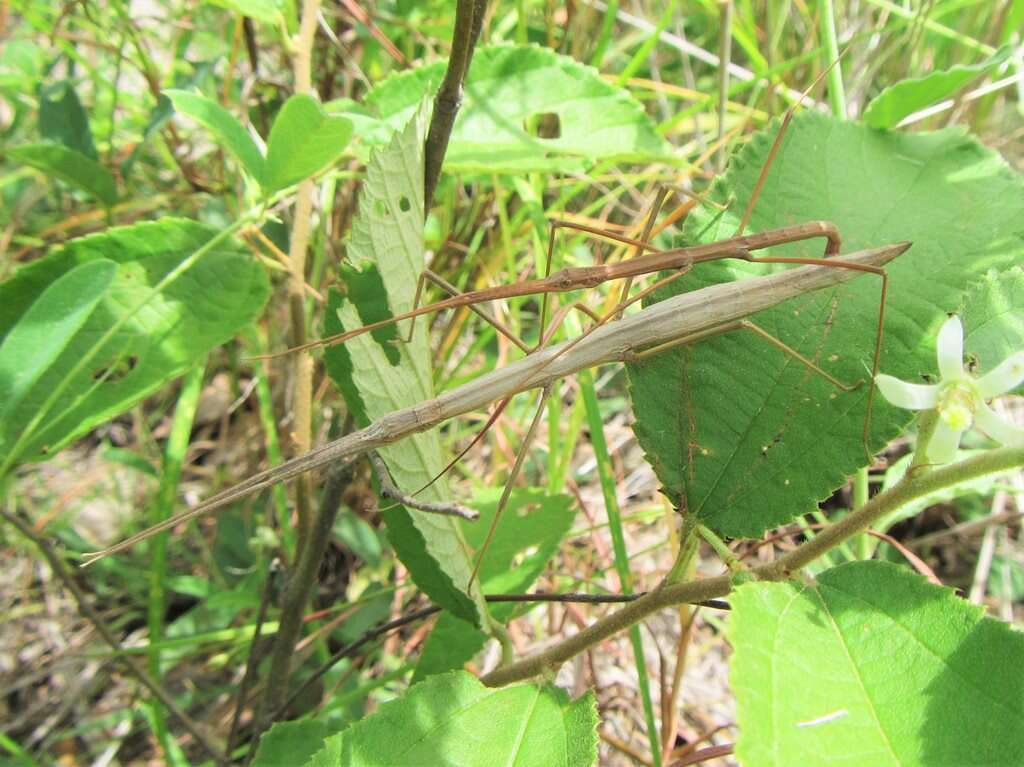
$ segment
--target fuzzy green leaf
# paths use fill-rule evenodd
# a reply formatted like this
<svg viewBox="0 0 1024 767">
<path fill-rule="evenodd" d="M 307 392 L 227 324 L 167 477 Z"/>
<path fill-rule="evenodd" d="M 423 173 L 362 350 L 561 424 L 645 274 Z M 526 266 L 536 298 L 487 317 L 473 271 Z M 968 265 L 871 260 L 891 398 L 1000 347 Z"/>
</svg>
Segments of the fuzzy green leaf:
<svg viewBox="0 0 1024 767">
<path fill-rule="evenodd" d="M 133 315 L 74 377 L 68 378 L 81 359 L 89 355 L 109 328 L 136 309 L 159 281 L 217 233 L 211 228 L 187 220 L 165 219 L 158 222 L 109 229 L 104 233 L 73 240 L 44 258 L 21 269 L 0 288 L 0 339 L 10 335 L 23 319 L 33 316 L 36 302 L 55 284 L 81 265 L 108 259 L 117 264 L 116 273 L 102 298 L 70 340 L 2 422 L 2 434 L 8 449 L 36 416 L 53 390 L 65 385 L 64 393 L 20 450 L 20 459 L 40 459 L 123 411 L 202 360 L 211 348 L 225 341 L 259 314 L 270 290 L 265 272 L 240 244 L 229 240 L 207 253 Z"/>
<path fill-rule="evenodd" d="M 264 169 L 264 159 L 258 147 L 242 125 L 231 113 L 215 101 L 206 97 L 189 91 L 170 89 L 162 92 L 173 104 L 176 112 L 186 115 L 210 130 L 222 147 L 230 152 L 236 158 L 247 173 L 258 182 L 262 180 Z"/>
<path fill-rule="evenodd" d="M 965 356 L 976 361 L 976 375 L 984 375 L 1012 354 L 1024 350 L 1024 268 L 1017 266 L 1001 272 L 992 271 L 972 286 L 965 296 L 961 314 L 965 335 L 964 346 Z M 1024 383 L 1014 391 L 1019 394 L 1024 392 Z"/>
<path fill-rule="evenodd" d="M 965 287 L 991 269 L 1008 266 L 1024 258 L 1024 183 L 997 156 L 957 130 L 908 135 L 883 132 L 809 113 L 793 121 L 754 212 L 749 231 L 760 232 L 803 221 L 830 220 L 842 231 L 844 253 L 909 239 L 914 246 L 888 266 L 890 294 L 880 370 L 908 381 L 935 370 L 935 335 L 948 313 L 959 307 Z M 637 435 L 667 494 L 715 531 L 728 536 L 753 536 L 813 509 L 867 460 L 862 438 L 868 387 L 845 394 L 752 332 L 741 330 L 658 355 L 629 368 Z M 873 354 L 880 288 L 879 277 L 865 274 L 832 291 L 816 293 L 754 316 L 755 322 L 847 383 L 867 379 Z M 733 235 L 775 133 L 759 133 L 736 158 L 713 194 L 720 200 L 736 196 L 729 213 L 704 231 L 708 217 L 696 217 L 687 229 L 690 239 L 707 242 Z M 670 287 L 673 292 L 788 267 L 735 262 L 702 264 Z M 900 433 L 914 415 L 876 398 L 869 445 L 876 450 Z M 821 257 L 823 244 L 818 240 L 771 250 L 775 255 Z"/>
<path fill-rule="evenodd" d="M 44 173 L 90 194 L 107 207 L 113 206 L 117 200 L 117 192 L 114 180 L 110 173 L 98 163 L 80 152 L 60 144 L 48 143 L 11 147 L 6 150 L 7 155 Z"/>
<path fill-rule="evenodd" d="M 564 691 L 552 686 L 521 685 L 495 689 L 487 688 L 465 671 L 435 676 L 409 689 L 402 697 L 383 705 L 379 711 L 327 740 L 323 750 L 306 763 L 307 767 L 379 767 L 383 765 L 401 765 L 405 767 L 435 767 L 442 764 L 463 767 L 506 765 L 510 767 L 588 767 L 596 763 L 598 714 L 592 692 L 572 702 Z"/>
<path fill-rule="evenodd" d="M 418 279 L 424 267 L 423 212 L 423 161 L 424 111 L 418 112 L 403 132 L 396 134 L 388 147 L 372 154 L 347 250 L 351 268 L 346 271 L 347 296 L 334 295 L 325 320 L 325 333 L 330 335 L 411 309 Z M 433 397 L 433 386 L 428 344 L 422 325 L 412 343 L 399 342 L 407 326 L 388 328 L 327 349 L 325 356 L 329 374 L 341 390 L 358 422 L 363 425 L 389 412 Z M 471 591 L 467 590 L 473 566 L 472 552 L 455 518 L 396 507 L 384 513 L 391 542 L 418 586 L 440 605 L 473 624 L 486 625 L 486 608 L 477 583 Z M 436 430 L 415 435 L 379 451 L 399 488 L 411 494 L 431 482 L 446 465 Z M 451 499 L 443 478 L 419 494 L 425 502 Z"/>
<path fill-rule="evenodd" d="M 1008 59 L 1013 51 L 1012 46 L 1004 46 L 987 60 L 975 65 L 958 65 L 945 70 L 934 71 L 923 77 L 907 79 L 885 89 L 870 102 L 863 115 L 864 121 L 873 128 L 884 129 L 894 128 L 907 116 L 950 97 L 973 80 L 996 68 Z"/>
<path fill-rule="evenodd" d="M 540 46 L 482 46 L 474 55 L 465 87 L 464 99 L 454 126 L 444 163 L 448 171 L 578 171 L 601 159 L 637 160 L 666 157 L 670 149 L 642 108 L 627 92 L 603 80 L 598 71 Z M 443 78 L 446 64 L 441 61 L 387 78 L 367 95 L 366 102 L 392 131 L 408 121 L 425 92 L 433 95 Z M 387 136 L 379 130 L 372 135 Z"/>
<path fill-rule="evenodd" d="M 903 767 L 933 765 L 1020 765 L 1024 751 L 1024 635 L 984 615 L 984 610 L 957 597 L 953 590 L 935 586 L 905 568 L 881 562 L 860 562 L 837 567 L 821 575 L 814 585 L 760 582 L 743 585 L 733 594 L 729 635 L 734 651 L 730 680 L 737 697 L 740 734 L 736 752 L 742 764 L 758 767 L 860 765 Z"/>
<path fill-rule="evenodd" d="M 264 188 L 269 193 L 292 185 L 312 176 L 334 162 L 346 147 L 352 135 L 352 122 L 343 117 L 327 115 L 316 100 L 305 94 L 296 94 L 289 98 L 282 107 L 273 124 L 268 141 L 265 169 Z"/>
</svg>

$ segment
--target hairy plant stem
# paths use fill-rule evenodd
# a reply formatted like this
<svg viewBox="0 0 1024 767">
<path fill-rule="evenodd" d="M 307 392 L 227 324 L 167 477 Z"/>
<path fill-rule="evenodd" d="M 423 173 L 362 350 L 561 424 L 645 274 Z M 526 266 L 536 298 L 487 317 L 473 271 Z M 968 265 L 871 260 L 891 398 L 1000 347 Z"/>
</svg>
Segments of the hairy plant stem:
<svg viewBox="0 0 1024 767">
<path fill-rule="evenodd" d="M 752 569 L 753 576 L 759 580 L 784 580 L 841 543 L 867 529 L 871 523 L 915 499 L 967 480 L 1024 466 L 1024 447 L 994 450 L 927 473 L 908 474 L 898 484 L 873 498 L 863 506 L 825 529 L 817 536 L 775 561 Z M 651 614 L 666 607 L 725 596 L 732 591 L 733 584 L 729 574 L 706 579 L 675 584 L 664 583 L 660 587 L 553 647 L 510 665 L 503 666 L 481 678 L 484 684 L 495 687 L 530 678 L 556 669 L 567 660 L 636 623 Z"/>
<path fill-rule="evenodd" d="M 315 585 L 318 571 L 329 542 L 334 522 L 341 503 L 343 491 L 352 478 L 353 462 L 347 462 L 332 469 L 325 482 L 319 511 L 308 541 L 282 598 L 278 630 L 274 642 L 264 696 L 259 708 L 254 742 L 281 712 L 282 704 L 287 698 L 291 669 L 291 660 L 301 631 L 303 615 Z"/>
<path fill-rule="evenodd" d="M 195 722 L 179 707 L 172 696 L 152 677 L 145 670 L 141 662 L 124 653 L 116 636 L 93 606 L 49 541 L 35 531 L 30 523 L 16 514 L 0 508 L 0 515 L 41 551 L 54 574 L 73 596 L 80 612 L 93 626 L 102 639 L 112 648 L 114 660 L 120 665 L 156 698 L 183 726 L 218 766 L 228 764 L 222 753 Z"/>
<path fill-rule="evenodd" d="M 307 178 L 298 185 L 289 249 L 290 278 L 289 283 L 289 303 L 292 344 L 300 346 L 306 342 L 306 327 L 304 295 L 306 254 L 309 244 L 313 202 L 314 182 Z M 297 456 L 309 451 L 311 443 L 313 359 L 308 352 L 300 352 L 294 356 L 293 373 L 294 387 L 292 403 L 294 450 Z M 311 62 L 313 42 L 320 4 L 319 0 L 304 0 L 293 66 L 296 94 L 305 94 L 311 91 Z M 295 484 L 297 531 L 296 558 L 300 557 L 309 537 L 311 525 L 311 484 L 308 477 L 303 477 Z"/>
<path fill-rule="evenodd" d="M 463 83 L 470 66 L 476 42 L 479 36 L 486 7 L 486 0 L 458 0 L 451 52 L 445 76 L 435 98 L 433 112 L 425 143 L 424 164 L 424 215 L 429 214 L 453 126 L 462 101 Z"/>
</svg>

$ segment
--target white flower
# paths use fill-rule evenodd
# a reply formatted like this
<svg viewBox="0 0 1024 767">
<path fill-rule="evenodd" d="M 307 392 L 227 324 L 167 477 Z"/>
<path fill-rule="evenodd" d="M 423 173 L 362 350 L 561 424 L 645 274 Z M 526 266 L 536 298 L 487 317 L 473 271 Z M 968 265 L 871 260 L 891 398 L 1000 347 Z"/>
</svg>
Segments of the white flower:
<svg viewBox="0 0 1024 767">
<path fill-rule="evenodd" d="M 899 407 L 914 410 L 937 410 L 938 422 L 927 450 L 927 461 L 939 464 L 953 460 L 963 432 L 976 425 L 996 441 L 1008 446 L 1024 446 L 1024 430 L 1004 421 L 985 402 L 1011 390 L 1024 381 L 1024 351 L 1015 353 L 986 375 L 976 378 L 965 370 L 963 362 L 963 328 L 959 318 L 954 314 L 942 325 L 937 338 L 937 359 L 941 382 L 934 385 L 912 384 L 884 374 L 877 375 L 876 382 L 880 391 L 889 402 Z"/>
</svg>

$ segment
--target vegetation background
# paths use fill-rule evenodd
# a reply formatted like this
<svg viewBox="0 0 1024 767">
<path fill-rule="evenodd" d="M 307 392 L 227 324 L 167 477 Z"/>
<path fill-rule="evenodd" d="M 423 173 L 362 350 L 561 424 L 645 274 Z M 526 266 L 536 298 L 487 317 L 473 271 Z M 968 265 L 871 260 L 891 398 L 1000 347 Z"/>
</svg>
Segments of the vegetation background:
<svg viewBox="0 0 1024 767">
<path fill-rule="evenodd" d="M 999 66 L 971 69 L 951 97 L 912 118 L 908 132 L 961 125 L 1024 172 L 1024 59 L 1021 54 L 1024 2 L 1013 0 L 704 1 L 685 3 L 519 1 L 487 4 L 479 45 L 531 44 L 596 68 L 585 75 L 629 92 L 670 148 L 655 160 L 606 154 L 522 170 L 515 157 L 474 157 L 472 135 L 454 143 L 427 214 L 426 241 L 433 269 L 464 290 L 531 276 L 543 257 L 549 220 L 564 219 L 625 233 L 639 233 L 659 183 L 703 193 L 746 139 L 785 111 L 842 48 L 849 47 L 825 97 L 852 121 L 888 86 L 938 70 L 986 63 L 1004 45 L 1014 50 Z M 166 89 L 196 90 L 217 101 L 265 139 L 294 85 L 298 8 L 285 1 L 0 2 L 0 281 L 63 243 L 113 227 L 180 216 L 222 230 L 238 218 L 250 193 L 234 158 L 202 125 L 173 115 Z M 297 214 L 285 207 L 270 223 L 243 239 L 249 255 L 272 275 L 268 308 L 183 377 L 169 382 L 44 462 L 25 464 L 5 479 L 4 506 L 70 553 L 94 550 L 267 467 L 352 427 L 348 409 L 322 369 L 313 373 L 311 433 L 303 437 L 293 408 L 296 380 L 289 359 L 252 360 L 252 356 L 292 345 L 287 256 Z M 295 546 L 288 519 L 291 491 L 280 486 L 176 531 L 169 544 L 133 549 L 72 576 L 124 650 L 144 658 L 184 712 L 219 733 L 228 732 L 263 600 L 284 590 L 272 561 Z M 123 673 L 70 593 L 25 535 L 10 524 L 1 527 L 0 743 L 12 764 L 189 764 L 206 757 L 166 708 Z M 674 561 L 675 515 L 630 428 L 632 418 L 622 366 L 608 366 L 566 382 L 547 412 L 512 510 L 567 496 L 567 530 L 534 590 L 614 594 L 655 588 Z M 557 679 L 577 696 L 592 688 L 598 697 L 600 764 L 693 764 L 733 764 L 736 712 L 728 681 L 727 614 L 669 609 L 568 663 Z M 347 488 L 296 657 L 311 672 L 339 648 L 367 639 L 293 703 L 293 714 L 315 710 L 335 728 L 357 720 L 407 690 L 436 619 L 432 616 L 383 632 L 374 628 L 426 607 L 383 532 L 370 469 L 361 465 Z M 310 53 L 311 87 L 322 103 L 353 118 L 355 139 L 321 183 L 311 223 L 304 315 L 311 338 L 321 334 L 328 288 L 343 282 L 346 247 L 375 125 L 367 95 L 397 73 L 448 58 L 455 25 L 455 2 L 341 2 L 321 7 Z M 922 557 L 919 565 L 1005 621 L 1019 621 L 1024 588 L 1019 524 L 1024 476 L 963 489 L 891 529 L 891 541 Z M 532 418 L 532 400 L 522 397 L 451 471 L 452 494 L 470 506 L 493 506 Z M 431 353 L 439 392 L 505 363 L 516 350 L 471 315 L 460 311 L 431 322 Z M 610 608 L 592 604 L 538 604 L 509 625 L 511 645 L 522 653 L 590 623 Z M 108 181 L 46 171 L 11 149 L 43 140 L 71 146 L 106 172 Z M 449 423 L 441 434 L 453 456 L 487 419 L 483 413 Z M 527 298 L 503 309 L 507 323 L 533 334 L 537 303 Z M 523 126 L 539 139 L 579 129 L 537 113 Z M 475 672 L 494 667 L 499 651 L 491 645 L 469 663 Z M 585 239 L 566 237 L 563 252 L 586 260 Z M 256 301 L 254 282 L 234 288 L 229 276 L 222 290 Z M 851 488 L 825 503 L 826 511 L 851 507 Z M 907 437 L 889 447 L 889 463 L 908 452 Z M 783 547 L 801 530 L 794 523 L 777 531 Z M 825 109 L 819 89 L 806 99 L 805 109 Z M 593 306 L 606 305 L 608 287 L 584 299 Z M 873 467 L 871 481 L 882 483 L 889 464 Z M 628 569 L 615 564 L 619 545 L 628 551 Z M 878 557 L 902 559 L 887 543 Z"/>
</svg>

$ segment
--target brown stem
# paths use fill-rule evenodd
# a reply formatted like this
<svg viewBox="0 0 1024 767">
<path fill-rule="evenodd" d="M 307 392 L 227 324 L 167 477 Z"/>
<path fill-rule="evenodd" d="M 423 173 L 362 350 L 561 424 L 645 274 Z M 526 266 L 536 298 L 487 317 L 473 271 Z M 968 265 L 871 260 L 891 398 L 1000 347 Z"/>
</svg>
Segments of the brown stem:
<svg viewBox="0 0 1024 767">
<path fill-rule="evenodd" d="M 306 253 L 308 249 L 313 206 L 314 182 L 308 178 L 298 185 L 289 251 L 290 278 L 289 283 L 289 303 L 292 338 L 306 343 L 306 319 L 304 298 Z M 300 354 L 295 357 L 293 369 L 294 390 L 292 402 L 293 428 L 295 452 L 300 455 L 308 451 L 311 445 L 313 360 L 308 354 Z M 311 58 L 320 0 L 304 0 L 293 68 L 296 94 L 307 94 L 311 89 Z M 305 478 L 296 484 L 295 491 L 297 526 L 297 558 L 308 541 L 312 524 L 311 487 L 309 480 Z"/>
<path fill-rule="evenodd" d="M 391 621 L 374 626 L 359 637 L 337 651 L 309 678 L 304 681 L 292 694 L 273 718 L 279 718 L 304 691 L 318 680 L 340 661 L 353 656 L 365 644 L 387 633 L 439 613 L 442 609 L 437 606 L 429 606 L 401 616 Z M 545 602 L 598 604 L 630 602 L 639 599 L 644 594 L 613 594 L 597 595 L 578 593 L 535 593 L 486 595 L 485 599 L 488 603 L 509 602 L 523 602 L 528 603 Z M 729 604 L 718 599 L 700 602 L 700 606 L 724 610 L 730 609 Z"/>
<path fill-rule="evenodd" d="M 866 530 L 872 522 L 915 499 L 962 481 L 1024 466 L 1024 448 L 1005 448 L 986 452 L 956 464 L 938 469 L 928 474 L 907 475 L 900 483 L 873 498 L 863 506 L 825 529 L 818 535 L 777 560 L 753 569 L 752 573 L 760 580 L 783 580 L 849 538 Z M 663 608 L 684 603 L 708 600 L 726 595 L 733 589 L 729 576 L 723 575 L 702 580 L 663 585 L 620 610 L 596 622 L 579 633 L 548 649 L 510 665 L 500 667 L 481 679 L 487 686 L 502 686 L 556 669 L 567 660 Z"/>
<path fill-rule="evenodd" d="M 0 515 L 40 550 L 50 566 L 52 572 L 71 593 L 81 614 L 91 623 L 99 635 L 113 649 L 113 659 L 119 664 L 157 699 L 182 725 L 218 765 L 228 764 L 222 753 L 200 728 L 175 702 L 172 696 L 131 657 L 124 652 L 117 638 L 93 606 L 48 540 L 36 533 L 30 524 L 16 514 L 0 509 Z"/>
<path fill-rule="evenodd" d="M 429 213 L 456 116 L 461 105 L 464 79 L 470 65 L 477 39 L 479 35 L 486 6 L 486 0 L 458 0 L 451 52 L 445 75 L 434 101 L 434 108 L 425 144 L 424 187 L 425 215 Z"/>
<path fill-rule="evenodd" d="M 314 526 L 288 587 L 283 595 L 279 626 L 275 639 L 264 697 L 256 721 L 253 750 L 258 738 L 277 716 L 287 696 L 294 650 L 301 631 L 304 612 L 316 583 L 317 574 L 330 539 L 330 534 L 341 502 L 344 489 L 351 480 L 353 463 L 349 462 L 331 470 L 325 483 L 319 512 Z"/>
</svg>

